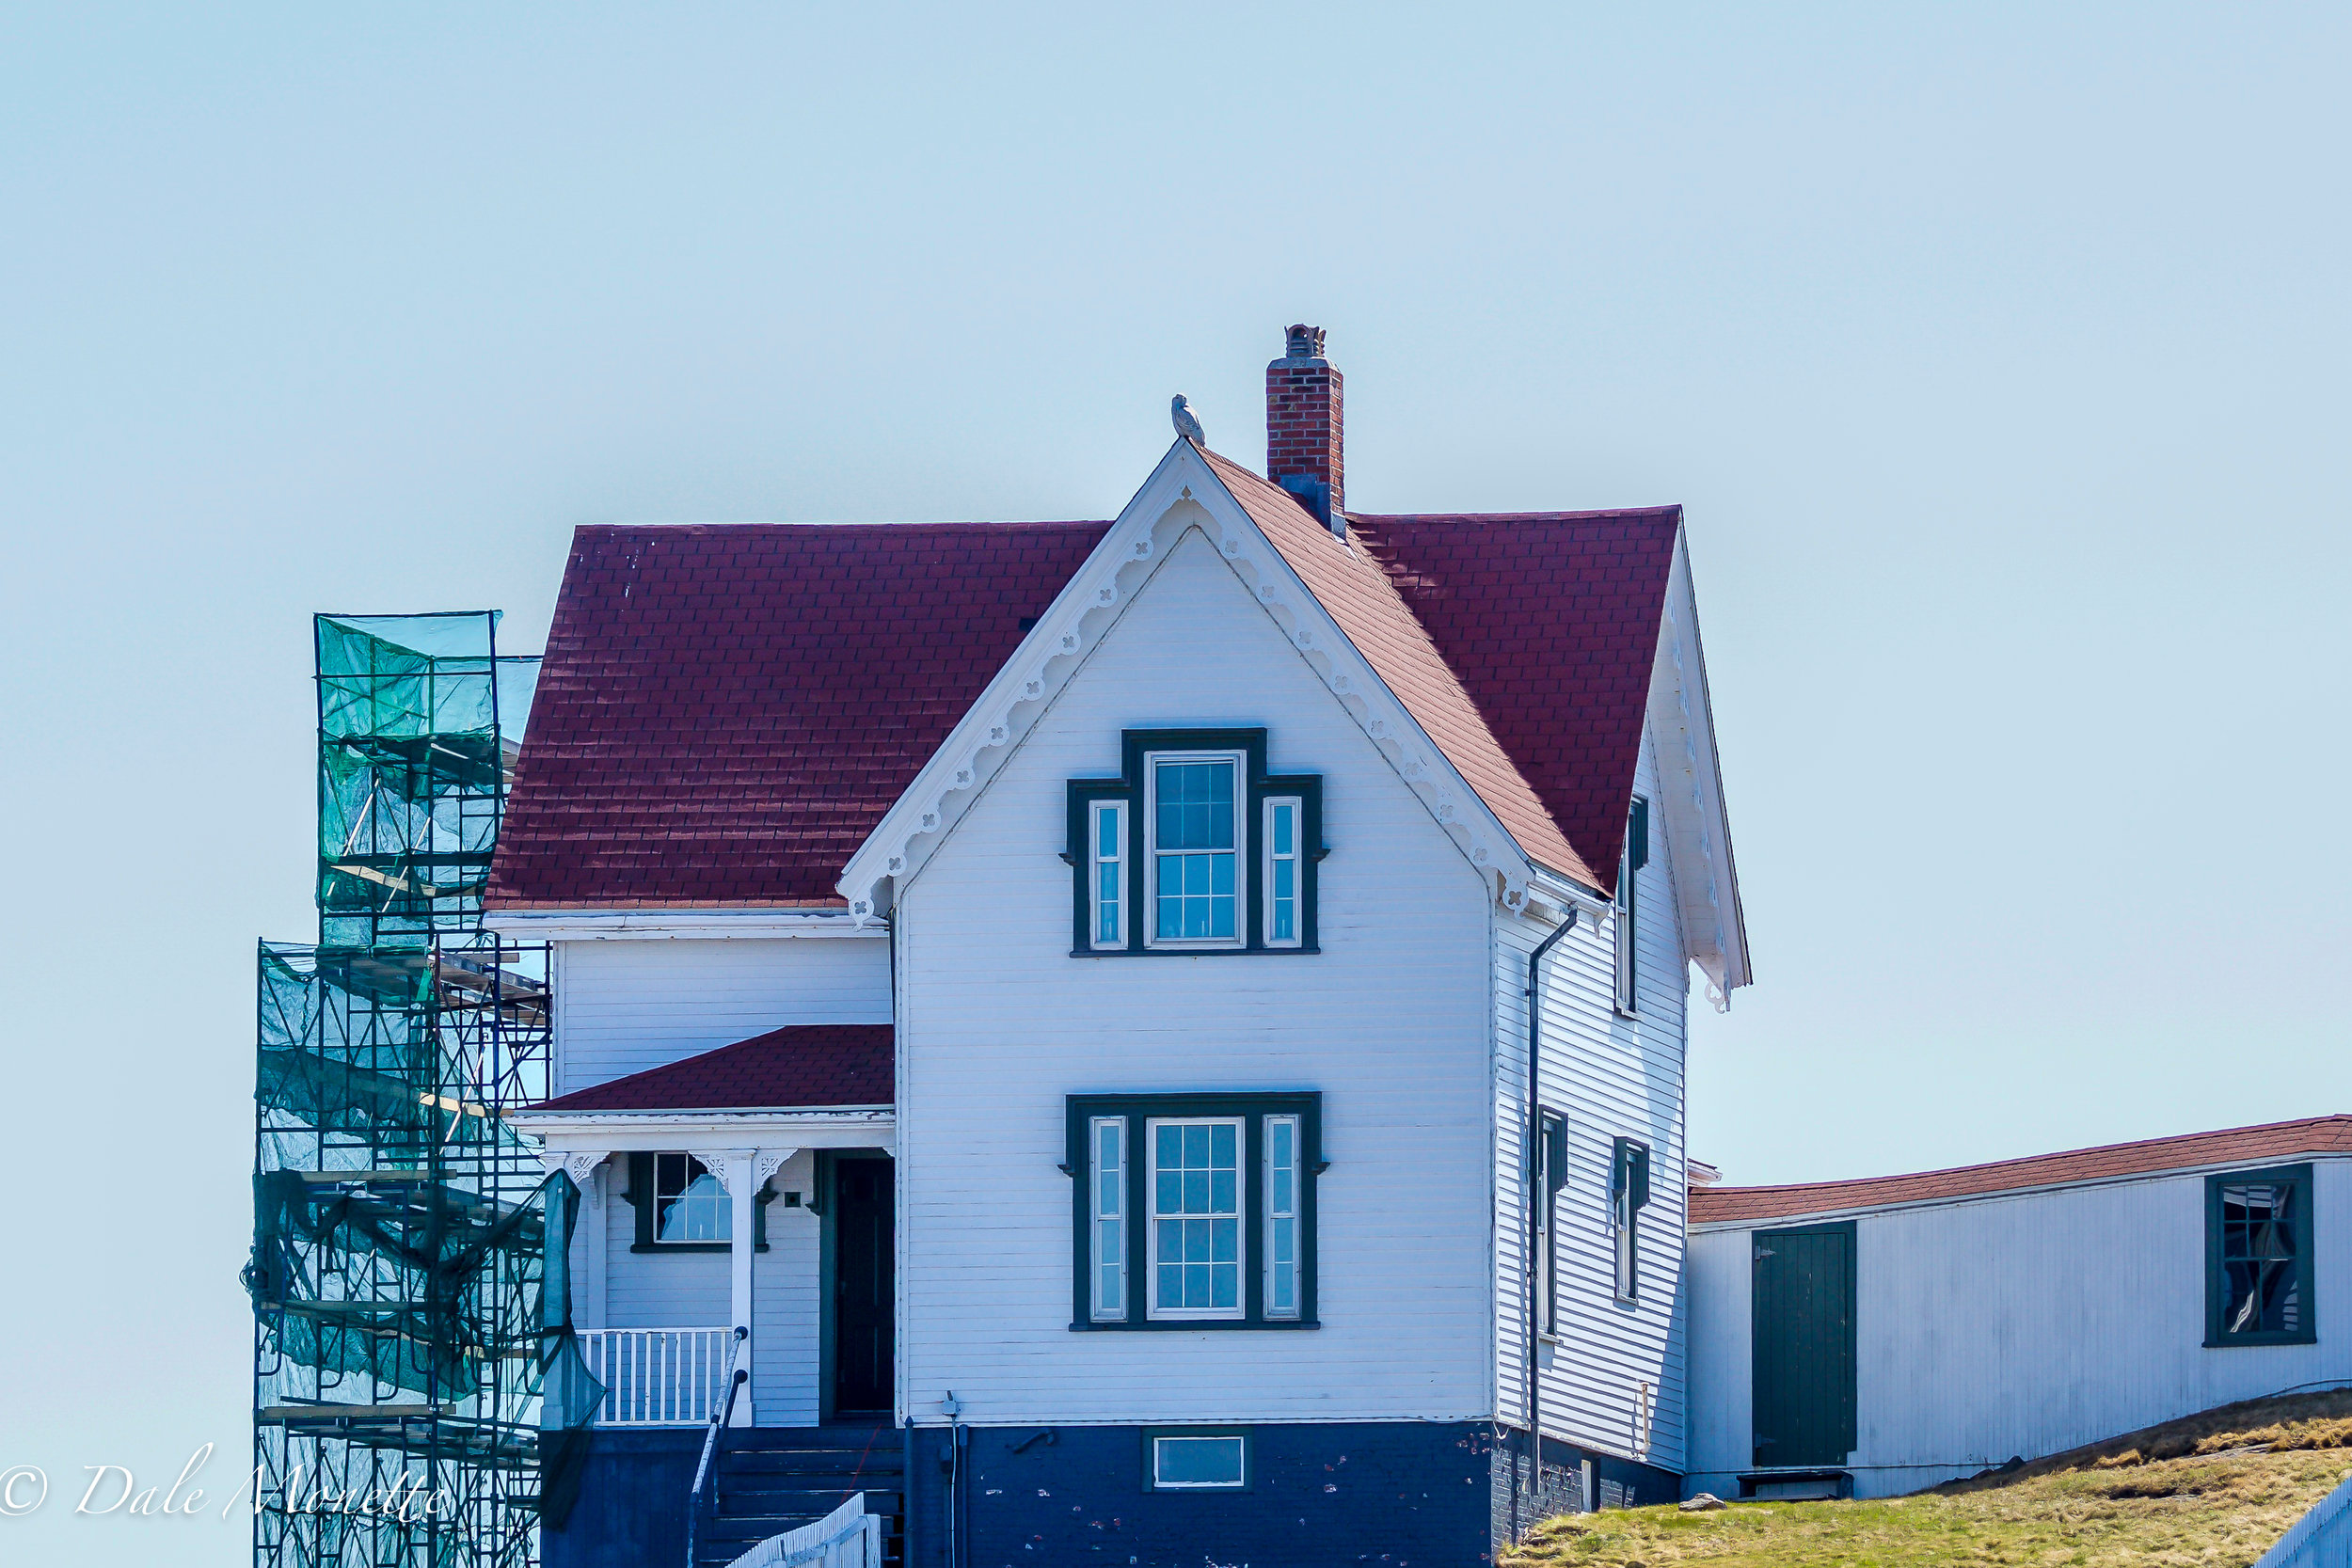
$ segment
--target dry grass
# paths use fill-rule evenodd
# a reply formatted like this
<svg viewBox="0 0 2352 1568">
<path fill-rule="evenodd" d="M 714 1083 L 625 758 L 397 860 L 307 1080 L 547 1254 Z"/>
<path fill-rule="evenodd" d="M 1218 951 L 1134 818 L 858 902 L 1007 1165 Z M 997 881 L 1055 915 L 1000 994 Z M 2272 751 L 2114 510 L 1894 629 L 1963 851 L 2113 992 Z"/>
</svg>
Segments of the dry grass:
<svg viewBox="0 0 2352 1568">
<path fill-rule="evenodd" d="M 2240 1568 L 2252 1562 L 2352 1467 L 2352 1390 L 2247 1402 L 1928 1493 L 1877 1501 L 1740 1504 L 1715 1513 L 1681 1513 L 1672 1506 L 1564 1517 L 1540 1526 L 1525 1545 L 1501 1558 L 1501 1568 L 1661 1568 L 1664 1564 L 1705 1563 L 1717 1568 L 1926 1568 L 1930 1565 L 2060 1564 L 2072 1568 Z"/>
</svg>

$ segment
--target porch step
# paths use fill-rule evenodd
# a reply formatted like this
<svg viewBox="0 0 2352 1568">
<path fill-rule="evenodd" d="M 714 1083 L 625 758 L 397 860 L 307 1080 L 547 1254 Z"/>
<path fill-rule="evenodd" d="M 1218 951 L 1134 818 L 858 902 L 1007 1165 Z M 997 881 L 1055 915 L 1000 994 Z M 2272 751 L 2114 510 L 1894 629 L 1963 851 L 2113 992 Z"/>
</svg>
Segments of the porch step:
<svg viewBox="0 0 2352 1568">
<path fill-rule="evenodd" d="M 901 1433 L 892 1426 L 858 1423 L 803 1429 L 743 1429 L 727 1434 L 719 1452 L 711 1497 L 697 1536 L 696 1568 L 721 1568 L 758 1542 L 825 1517 L 854 1494 L 864 1494 L 866 1511 L 884 1519 L 884 1562 L 896 1566 L 903 1558 L 904 1464 Z"/>
</svg>

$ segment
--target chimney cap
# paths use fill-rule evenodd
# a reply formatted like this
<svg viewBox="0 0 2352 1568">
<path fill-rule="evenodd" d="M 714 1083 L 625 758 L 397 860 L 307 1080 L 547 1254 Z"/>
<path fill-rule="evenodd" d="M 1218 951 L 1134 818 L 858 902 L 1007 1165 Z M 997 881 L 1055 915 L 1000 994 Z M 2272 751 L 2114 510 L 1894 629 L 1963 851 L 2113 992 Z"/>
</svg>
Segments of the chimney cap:
<svg viewBox="0 0 2352 1568">
<path fill-rule="evenodd" d="M 1325 328 L 1296 323 L 1288 327 L 1286 337 L 1285 358 L 1321 360 L 1325 355 Z"/>
</svg>

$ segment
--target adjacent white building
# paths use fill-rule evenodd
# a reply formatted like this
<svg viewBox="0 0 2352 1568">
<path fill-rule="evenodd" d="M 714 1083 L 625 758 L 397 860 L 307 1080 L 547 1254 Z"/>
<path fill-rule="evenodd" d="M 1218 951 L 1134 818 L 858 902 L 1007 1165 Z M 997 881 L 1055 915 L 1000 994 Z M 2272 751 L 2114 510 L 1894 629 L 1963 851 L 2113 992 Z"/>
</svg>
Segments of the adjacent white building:
<svg viewBox="0 0 2352 1568">
<path fill-rule="evenodd" d="M 1693 1189 L 1688 1273 L 1693 1342 L 1688 1487 L 1731 1496 L 1830 1488 L 1867 1497 L 1904 1493 L 2021 1458 L 2038 1458 L 2232 1402 L 2352 1380 L 2343 1316 L 2352 1302 L 2352 1118 L 2340 1116 L 2096 1148 L 1915 1176 L 1778 1187 Z"/>
</svg>

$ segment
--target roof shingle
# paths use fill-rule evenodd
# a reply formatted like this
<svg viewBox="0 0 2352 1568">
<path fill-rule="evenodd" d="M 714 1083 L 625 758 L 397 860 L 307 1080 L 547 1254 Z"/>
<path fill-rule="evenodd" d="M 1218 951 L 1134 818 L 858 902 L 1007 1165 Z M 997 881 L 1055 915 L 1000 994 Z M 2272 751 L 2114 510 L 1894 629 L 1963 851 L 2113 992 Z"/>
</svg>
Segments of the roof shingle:
<svg viewBox="0 0 2352 1568">
<path fill-rule="evenodd" d="M 730 1111 L 891 1105 L 895 1101 L 894 1028 L 891 1024 L 788 1026 L 540 1103 L 532 1110 L 554 1112 Z"/>
<path fill-rule="evenodd" d="M 568 562 L 488 892 L 492 909 L 840 907 L 839 872 L 983 689 L 1111 525 L 1092 521 L 1033 524 L 629 526 L 580 528 Z M 1279 487 L 1228 459 L 1205 453 L 1219 478 L 1529 857 L 1603 893 L 1613 889 L 1680 511 L 1349 517 L 1353 549 Z"/>
<path fill-rule="evenodd" d="M 1773 1186 L 1691 1188 L 1689 1220 L 1693 1225 L 1780 1218 L 2100 1180 L 2207 1166 L 2276 1162 L 2312 1154 L 2352 1153 L 2352 1116 L 2340 1115 L 2113 1145 L 1939 1171 L 1883 1178 Z"/>
</svg>

